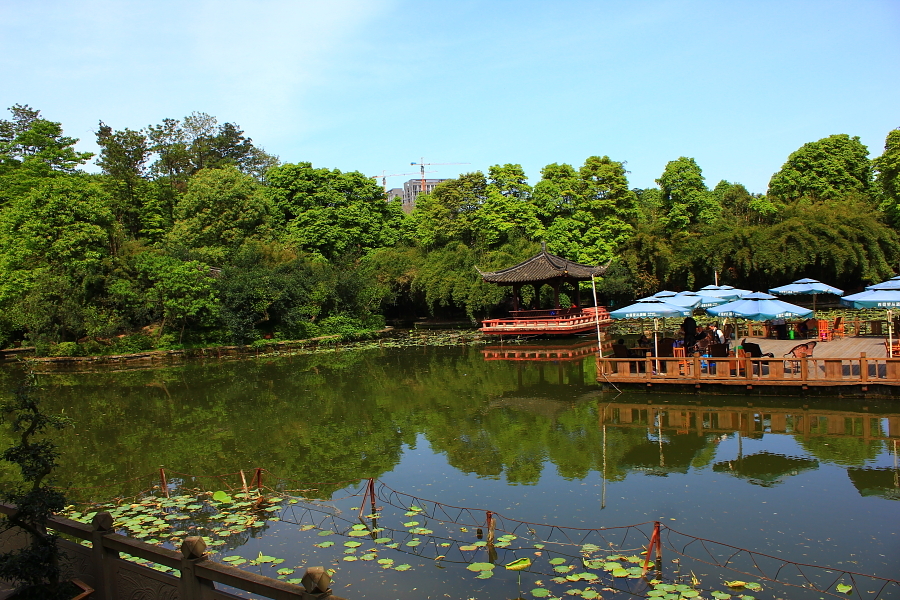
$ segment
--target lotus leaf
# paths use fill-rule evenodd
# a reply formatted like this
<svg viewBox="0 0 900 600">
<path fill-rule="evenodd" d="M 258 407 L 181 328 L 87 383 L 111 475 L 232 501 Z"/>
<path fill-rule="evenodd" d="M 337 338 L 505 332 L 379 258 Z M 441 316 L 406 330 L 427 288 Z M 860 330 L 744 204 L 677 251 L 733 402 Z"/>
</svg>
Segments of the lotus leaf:
<svg viewBox="0 0 900 600">
<path fill-rule="evenodd" d="M 579 574 L 579 578 L 582 580 L 589 581 L 595 581 L 599 579 L 599 576 L 593 573 L 588 572 L 584 572 Z"/>
<path fill-rule="evenodd" d="M 583 598 L 590 599 L 595 599 L 600 597 L 600 594 L 594 590 L 588 589 L 586 589 L 582 595 Z"/>
<path fill-rule="evenodd" d="M 735 581 L 725 581 L 724 584 L 729 587 L 732 588 L 737 589 L 742 588 L 746 586 L 746 582 L 738 580 L 733 580 Z"/>
<path fill-rule="evenodd" d="M 468 564 L 466 568 L 471 571 L 479 572 L 494 569 L 495 565 L 491 563 L 480 562 Z"/>
<path fill-rule="evenodd" d="M 404 527 L 414 527 L 419 525 L 421 524 L 417 521 L 410 521 L 408 522 L 403 524 Z"/>
<path fill-rule="evenodd" d="M 379 537 L 374 540 L 375 543 L 386 543 L 391 542 L 392 538 L 383 537 Z"/>
<path fill-rule="evenodd" d="M 542 588 L 536 588 L 531 591 L 531 595 L 538 598 L 548 597 L 550 594 L 549 590 Z"/>
<path fill-rule="evenodd" d="M 343 560 L 347 562 L 351 562 L 356 561 L 358 560 L 356 556 L 348 555 L 343 557 Z"/>
<path fill-rule="evenodd" d="M 415 539 L 410 541 L 405 544 L 408 547 L 415 547 L 421 544 L 420 540 Z"/>
<path fill-rule="evenodd" d="M 350 537 L 364 537 L 369 535 L 371 533 L 367 530 L 353 530 L 355 531 L 351 531 L 346 534 Z"/>
<path fill-rule="evenodd" d="M 587 543 L 589 544 L 584 544 L 581 549 L 582 552 L 589 553 L 595 552 L 600 550 L 599 546 L 598 546 L 594 544 Z"/>
<path fill-rule="evenodd" d="M 568 595 L 576 596 L 581 596 L 583 593 L 583 591 L 579 589 L 571 589 L 566 591 L 567 596 Z"/>
<path fill-rule="evenodd" d="M 603 568 L 604 564 L 605 564 L 603 560 L 599 559 L 583 559 L 582 562 L 584 567 L 590 569 L 598 569 Z"/>
<path fill-rule="evenodd" d="M 377 560 L 378 563 L 384 565 L 392 565 L 394 562 L 394 560 L 389 558 L 382 558 Z"/>
<path fill-rule="evenodd" d="M 394 568 L 394 570 L 401 571 L 406 571 L 410 569 L 412 565 L 406 564 L 401 564 Z"/>
<path fill-rule="evenodd" d="M 505 565 L 505 569 L 513 571 L 521 571 L 527 569 L 531 566 L 532 562 L 530 558 L 524 557 L 513 561 Z"/>
<path fill-rule="evenodd" d="M 355 554 L 356 550 L 355 548 L 347 548 L 349 549 L 345 549 L 344 552 L 346 554 Z"/>
<path fill-rule="evenodd" d="M 219 490 L 221 491 L 216 491 L 213 495 L 213 500 L 224 503 L 231 503 L 232 499 L 226 492 Z"/>
<path fill-rule="evenodd" d="M 698 591 L 694 590 L 686 590 L 681 592 L 682 599 L 683 598 L 695 598 L 699 596 L 700 594 Z"/>
<path fill-rule="evenodd" d="M 666 595 L 666 592 L 661 590 L 655 589 L 647 592 L 647 596 L 650 597 L 660 597 Z"/>
<path fill-rule="evenodd" d="M 493 576 L 493 571 L 481 571 L 477 576 L 477 578 L 481 579 L 485 579 L 490 578 Z"/>
<path fill-rule="evenodd" d="M 324 548 L 330 547 L 334 545 L 334 541 L 325 541 L 317 544 L 313 544 L 317 547 Z"/>
<path fill-rule="evenodd" d="M 671 584 L 661 584 L 657 586 L 657 589 L 667 592 L 672 592 L 676 591 L 676 586 Z"/>
<path fill-rule="evenodd" d="M 606 562 L 603 566 L 604 569 L 610 571 L 617 569 L 622 568 L 621 564 L 617 562 Z"/>
<path fill-rule="evenodd" d="M 287 582 L 292 584 L 297 585 L 302 583 L 302 579 L 300 578 L 290 578 L 292 579 L 288 579 Z"/>
<path fill-rule="evenodd" d="M 276 572 L 280 575 L 288 575 L 293 573 L 295 569 L 289 568 L 281 568 Z"/>
<path fill-rule="evenodd" d="M 361 542 L 353 541 L 348 541 L 343 544 L 345 547 L 354 548 L 358 547 L 362 545 Z"/>
<path fill-rule="evenodd" d="M 731 598 L 731 595 L 724 592 L 717 591 L 713 591 L 711 594 L 713 597 L 719 600 L 727 600 Z"/>
<path fill-rule="evenodd" d="M 376 554 L 367 553 L 369 554 L 364 554 L 360 556 L 360 559 L 364 561 L 370 561 L 374 560 L 377 556 Z"/>
<path fill-rule="evenodd" d="M 612 571 L 612 575 L 615 577 L 621 578 L 626 577 L 629 575 L 628 571 L 622 568 L 618 568 Z"/>
<path fill-rule="evenodd" d="M 554 571 L 560 573 L 567 573 L 573 570 L 575 566 L 569 565 L 562 565 L 554 567 Z"/>
<path fill-rule="evenodd" d="M 852 591 L 853 587 L 851 585 L 843 584 L 838 584 L 836 587 L 837 591 L 841 593 L 848 593 L 848 594 Z"/>
<path fill-rule="evenodd" d="M 543 544 L 537 543 L 533 546 L 537 549 L 542 549 L 546 546 Z"/>
<path fill-rule="evenodd" d="M 510 546 L 510 542 L 503 540 L 505 541 L 499 541 L 493 545 L 496 547 L 501 548 L 505 548 Z"/>
<path fill-rule="evenodd" d="M 473 551 L 478 549 L 478 547 L 474 545 L 463 545 L 465 546 L 461 546 L 458 548 L 462 551 Z"/>
<path fill-rule="evenodd" d="M 746 588 L 752 591 L 759 592 L 757 591 L 762 591 L 763 587 L 762 585 L 756 582 L 750 582 L 746 584 Z"/>
<path fill-rule="evenodd" d="M 557 565 L 562 564 L 566 562 L 566 559 L 560 557 L 556 557 L 556 558 L 551 559 L 550 558 L 549 563 L 553 565 Z"/>
<path fill-rule="evenodd" d="M 393 542 L 395 543 L 386 544 L 386 547 L 390 548 L 395 549 L 399 547 L 399 543 L 397 542 Z"/>
</svg>

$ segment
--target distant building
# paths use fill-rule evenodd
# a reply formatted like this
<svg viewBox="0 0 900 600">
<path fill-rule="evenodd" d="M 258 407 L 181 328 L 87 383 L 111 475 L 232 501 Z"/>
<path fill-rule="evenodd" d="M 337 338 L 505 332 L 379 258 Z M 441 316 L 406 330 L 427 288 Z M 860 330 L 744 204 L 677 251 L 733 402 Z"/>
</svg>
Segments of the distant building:
<svg viewBox="0 0 900 600">
<path fill-rule="evenodd" d="M 421 191 L 422 183 L 422 179 L 411 179 L 403 184 L 402 194 L 400 188 L 395 188 L 387 192 L 388 199 L 390 200 L 398 196 L 402 196 L 402 207 L 405 212 L 411 212 L 415 206 L 417 196 Z M 425 179 L 425 193 L 431 193 L 435 187 L 442 182 L 447 181 L 447 179 Z"/>
</svg>

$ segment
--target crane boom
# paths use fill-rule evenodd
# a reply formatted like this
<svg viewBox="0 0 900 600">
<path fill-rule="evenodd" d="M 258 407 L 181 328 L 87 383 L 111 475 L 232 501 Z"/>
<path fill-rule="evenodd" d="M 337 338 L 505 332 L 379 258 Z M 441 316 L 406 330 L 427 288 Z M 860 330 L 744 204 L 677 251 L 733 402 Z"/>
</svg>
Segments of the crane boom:
<svg viewBox="0 0 900 600">
<path fill-rule="evenodd" d="M 384 170 L 381 176 L 376 175 L 374 176 L 369 176 L 369 178 L 377 180 L 380 176 L 381 178 L 384 191 L 387 192 L 386 177 L 397 176 L 415 175 L 419 173 L 413 172 L 409 173 L 397 174 L 386 175 L 386 170 Z M 430 172 L 436 172 L 434 171 L 427 171 Z"/>
<path fill-rule="evenodd" d="M 419 163 L 413 162 L 409 163 L 412 165 L 416 165 L 420 166 L 421 180 L 421 186 L 420 193 L 425 193 L 426 188 L 425 179 L 425 166 L 438 165 L 452 165 L 471 164 L 469 163 L 456 162 L 448 163 L 424 163 L 424 157 L 422 157 Z"/>
</svg>

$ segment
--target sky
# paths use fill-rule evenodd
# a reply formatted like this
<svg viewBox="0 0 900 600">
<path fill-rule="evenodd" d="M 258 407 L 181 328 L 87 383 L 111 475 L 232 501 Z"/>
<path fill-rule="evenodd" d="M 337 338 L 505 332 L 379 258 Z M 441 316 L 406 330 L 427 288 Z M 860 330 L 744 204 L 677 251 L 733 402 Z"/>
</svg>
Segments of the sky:
<svg viewBox="0 0 900 600">
<path fill-rule="evenodd" d="M 447 178 L 505 163 L 521 164 L 533 185 L 547 163 L 568 163 L 577 167 L 594 154 L 625 162 L 631 187 L 653 187 L 668 162 L 684 156 L 695 158 L 711 188 L 721 179 L 744 184 L 752 192 L 765 193 L 770 176 L 802 145 L 833 134 L 859 136 L 874 158 L 882 153 L 887 133 L 900 125 L 900 0 L 805 1 L 643 0 L 620 1 L 440 0 L 276 0 L 32 1 L 0 0 L 0 105 L 28 104 L 81 140 L 77 149 L 96 152 L 95 135 L 99 120 L 116 129 L 138 129 L 200 111 L 239 126 L 259 146 L 286 162 L 310 161 L 316 166 L 388 177 L 388 187 L 398 187 L 426 162 L 429 177 Z"/>
</svg>

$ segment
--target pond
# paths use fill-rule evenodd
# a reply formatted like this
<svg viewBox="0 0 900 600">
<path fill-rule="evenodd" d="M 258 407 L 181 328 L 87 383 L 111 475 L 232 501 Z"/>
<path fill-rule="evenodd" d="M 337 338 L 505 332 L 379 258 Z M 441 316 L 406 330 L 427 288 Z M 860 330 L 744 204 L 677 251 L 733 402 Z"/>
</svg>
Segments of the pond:
<svg viewBox="0 0 900 600">
<path fill-rule="evenodd" d="M 132 533 L 164 544 L 193 533 L 208 536 L 215 561 L 223 559 L 269 576 L 292 579 L 310 565 L 334 568 L 334 594 L 352 599 L 565 597 L 824 597 L 746 574 L 755 557 L 714 545 L 713 541 L 804 564 L 879 576 L 894 579 L 900 571 L 900 492 L 896 449 L 900 438 L 900 404 L 895 400 L 743 396 L 703 396 L 605 392 L 596 385 L 593 356 L 576 341 L 561 343 L 563 354 L 491 351 L 482 345 L 417 345 L 375 342 L 360 348 L 234 361 L 199 360 L 166 367 L 77 373 L 56 371 L 38 375 L 48 409 L 65 411 L 77 424 L 61 438 L 63 463 L 55 477 L 73 500 L 131 504 L 148 492 L 160 503 L 159 468 L 164 467 L 172 497 L 165 506 L 176 526 Z M 633 575 L 612 576 L 612 566 L 635 569 L 656 520 L 663 526 L 663 557 L 653 583 Z M 243 487 L 256 488 L 256 468 L 262 469 L 264 493 L 277 496 L 264 514 L 240 515 Z M 799 586 L 804 576 L 821 583 L 829 572 L 813 568 L 778 576 Z M 732 552 L 745 575 L 707 564 Z M 2 372 L 4 388 L 10 390 L 21 373 L 12 365 Z M 532 563 L 525 571 L 505 570 L 502 566 L 523 557 Z M 893 585 L 866 598 L 900 597 L 900 587 Z M 762 590 L 730 587 L 724 581 L 762 582 Z M 660 586 L 688 583 L 703 593 L 669 591 Z M 376 493 L 375 519 L 365 492 L 370 478 Z M 778 568 L 766 563 L 752 574 L 772 574 Z M 487 510 L 497 528 L 493 540 L 486 526 Z M 857 581 L 853 593 L 882 585 Z M 232 518 L 224 525 L 214 521 L 217 510 Z M 190 516 L 186 506 L 204 507 Z"/>
</svg>

